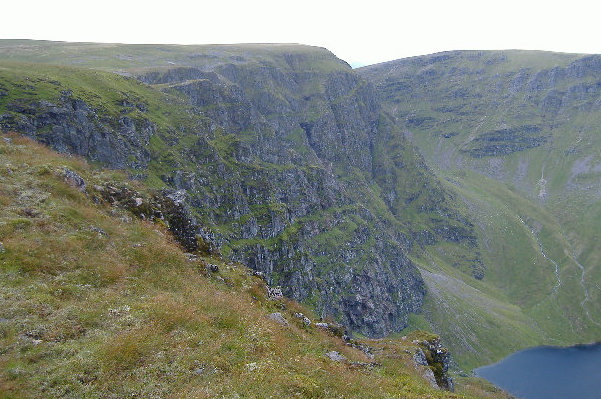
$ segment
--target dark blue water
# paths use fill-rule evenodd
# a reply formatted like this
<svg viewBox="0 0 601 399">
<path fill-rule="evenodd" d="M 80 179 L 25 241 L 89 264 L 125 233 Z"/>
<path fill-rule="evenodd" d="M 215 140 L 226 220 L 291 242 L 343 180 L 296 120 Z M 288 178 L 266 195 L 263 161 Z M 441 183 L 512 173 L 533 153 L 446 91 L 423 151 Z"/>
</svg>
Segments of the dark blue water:
<svg viewBox="0 0 601 399">
<path fill-rule="evenodd" d="M 479 368 L 474 371 L 476 375 L 485 379 L 515 396 L 524 399 L 601 399 L 601 343 L 589 345 L 580 345 L 566 348 L 548 347 L 536 347 L 517 352 L 495 364 Z"/>
</svg>

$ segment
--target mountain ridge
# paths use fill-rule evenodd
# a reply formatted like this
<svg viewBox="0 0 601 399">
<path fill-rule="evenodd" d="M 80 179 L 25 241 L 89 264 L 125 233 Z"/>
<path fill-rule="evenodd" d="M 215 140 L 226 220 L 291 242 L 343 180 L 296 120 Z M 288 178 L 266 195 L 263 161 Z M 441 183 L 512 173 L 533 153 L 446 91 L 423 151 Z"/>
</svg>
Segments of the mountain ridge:
<svg viewBox="0 0 601 399">
<path fill-rule="evenodd" d="M 49 77 L 64 67 L 42 66 L 44 62 L 68 63 L 73 73 L 85 65 L 87 72 L 103 78 L 110 89 L 95 98 L 90 90 L 61 78 L 56 82 L 75 87 L 70 95 L 87 103 L 87 114 L 105 115 L 106 134 L 124 154 L 118 161 L 129 173 L 153 186 L 186 190 L 194 216 L 211 231 L 208 235 L 227 255 L 266 273 L 270 284 L 280 284 L 286 293 L 309 304 L 323 316 L 332 315 L 358 333 L 381 337 L 409 325 L 433 328 L 442 335 L 464 368 L 493 361 L 513 350 L 544 343 L 567 344 L 596 337 L 594 305 L 599 299 L 593 285 L 598 271 L 590 266 L 599 257 L 591 239 L 597 232 L 593 219 L 565 204 L 584 204 L 599 209 L 595 192 L 597 160 L 584 150 L 597 144 L 591 132 L 597 121 L 586 114 L 595 106 L 595 57 L 538 52 L 458 51 L 396 61 L 355 70 L 325 50 L 291 46 L 267 49 L 211 46 L 176 52 L 175 47 L 93 46 L 58 57 L 60 47 L 46 42 L 47 54 L 37 50 L 21 55 L 21 61 L 36 62 L 27 68 L 36 85 L 24 81 L 6 93 L 19 93 L 21 104 L 8 95 L 0 96 L 2 119 L 3 127 L 23 131 L 42 140 L 57 139 L 56 125 L 68 132 L 64 122 L 43 123 L 64 95 L 56 88 L 48 95 Z M 552 148 L 556 159 L 585 151 L 568 169 L 545 163 Z M 152 126 L 141 143 L 134 142 L 146 126 Z M 547 117 L 559 109 L 572 119 Z M 558 195 L 560 186 L 569 186 L 575 194 Z M 572 138 L 572 126 L 581 130 L 582 141 Z M 400 64 L 394 74 L 380 69 Z M 550 78 L 560 83 L 549 89 Z M 126 78 L 107 73 L 114 70 Z M 0 55 L 10 50 L 0 46 Z"/>
</svg>

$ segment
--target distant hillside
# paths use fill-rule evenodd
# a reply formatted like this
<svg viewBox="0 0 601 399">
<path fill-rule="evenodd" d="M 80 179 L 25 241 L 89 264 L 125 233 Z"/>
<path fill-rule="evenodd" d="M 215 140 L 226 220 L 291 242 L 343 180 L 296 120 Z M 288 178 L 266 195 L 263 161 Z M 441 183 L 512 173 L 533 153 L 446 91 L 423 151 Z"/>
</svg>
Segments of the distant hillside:
<svg viewBox="0 0 601 399">
<path fill-rule="evenodd" d="M 596 243 L 600 233 L 601 187 L 601 135 L 601 56 L 524 51 L 457 51 L 393 61 L 359 69 L 359 74 L 372 82 L 387 111 L 424 155 L 429 165 L 470 211 L 479 237 L 479 249 L 487 270 L 481 284 L 460 275 L 453 283 L 438 277 L 425 280 L 433 299 L 431 310 L 425 310 L 436 329 L 452 341 L 452 347 L 465 353 L 482 351 L 482 347 L 493 347 L 494 334 L 486 331 L 493 325 L 504 342 L 563 344 L 599 340 L 601 320 L 601 270 L 598 266 L 601 253 Z M 494 293 L 507 306 L 494 311 L 488 304 L 477 299 L 483 292 Z M 446 302 L 463 323 L 449 324 L 436 307 Z M 475 309 L 480 309 L 498 322 L 484 323 L 482 318 L 474 316 Z M 518 330 L 509 320 L 529 319 Z M 505 352 L 500 344 L 492 353 Z"/>
</svg>

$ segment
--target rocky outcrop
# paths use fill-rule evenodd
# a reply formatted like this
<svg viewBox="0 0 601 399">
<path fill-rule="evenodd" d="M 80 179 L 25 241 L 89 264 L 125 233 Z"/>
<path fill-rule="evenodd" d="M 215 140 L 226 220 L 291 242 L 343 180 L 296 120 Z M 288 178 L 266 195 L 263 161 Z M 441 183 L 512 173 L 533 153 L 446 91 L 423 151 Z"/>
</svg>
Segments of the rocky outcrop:
<svg viewBox="0 0 601 399">
<path fill-rule="evenodd" d="M 124 100 L 121 104 L 121 114 L 117 116 L 110 116 L 100 110 L 94 109 L 86 102 L 75 97 L 70 90 L 64 90 L 60 98 L 51 102 L 44 100 L 14 100 L 7 105 L 5 112 L 0 114 L 0 128 L 6 131 L 17 131 L 37 140 L 60 152 L 83 156 L 93 161 L 98 161 L 109 167 L 143 169 L 147 167 L 150 161 L 150 153 L 147 147 L 150 138 L 155 132 L 155 125 L 145 118 L 133 118 L 128 115 L 134 105 L 128 103 Z"/>
<path fill-rule="evenodd" d="M 438 336 L 432 335 L 428 338 L 420 341 L 418 340 L 413 342 L 418 345 L 413 357 L 414 362 L 418 365 L 425 366 L 429 372 L 424 375 L 433 385 L 451 391 L 455 390 L 453 380 L 448 374 L 448 370 L 451 362 L 451 357 L 449 351 L 442 345 Z"/>
<path fill-rule="evenodd" d="M 473 157 L 478 158 L 490 156 L 500 156 L 537 147 L 546 143 L 547 137 L 541 134 L 541 128 L 538 126 L 527 125 L 514 128 L 506 128 L 490 131 L 482 134 L 475 138 L 471 144 L 471 148 L 462 150 L 468 153 Z"/>
<path fill-rule="evenodd" d="M 182 190 L 165 190 L 157 191 L 151 194 L 147 194 L 136 191 L 122 184 L 106 183 L 102 185 L 94 185 L 90 190 L 90 195 L 98 201 L 107 202 L 114 206 L 125 209 L 143 219 L 155 221 L 159 220 L 164 222 L 176 239 L 187 251 L 204 254 L 217 254 L 218 252 L 213 236 L 194 217 L 185 201 L 186 193 Z"/>
</svg>

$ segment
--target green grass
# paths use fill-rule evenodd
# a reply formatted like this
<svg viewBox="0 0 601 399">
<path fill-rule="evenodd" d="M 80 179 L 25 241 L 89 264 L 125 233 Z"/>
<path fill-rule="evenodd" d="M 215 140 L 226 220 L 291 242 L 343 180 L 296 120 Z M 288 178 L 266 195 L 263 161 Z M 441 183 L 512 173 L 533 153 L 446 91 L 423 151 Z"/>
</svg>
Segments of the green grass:
<svg viewBox="0 0 601 399">
<path fill-rule="evenodd" d="M 0 56 L 6 60 L 42 64 L 68 65 L 112 71 L 134 71 L 153 70 L 177 67 L 192 67 L 231 61 L 238 63 L 250 62 L 282 68 L 294 68 L 310 72 L 330 72 L 347 66 L 344 62 L 334 58 L 328 50 L 322 48 L 295 44 L 243 44 L 221 45 L 146 45 L 103 43 L 74 43 L 28 40 L 1 40 L 0 45 Z"/>
<path fill-rule="evenodd" d="M 0 64 L 0 90 L 6 91 L 7 95 L 0 97 L 0 112 L 7 112 L 6 106 L 15 102 L 27 106 L 37 101 L 47 101 L 55 103 L 69 91 L 68 96 L 85 102 L 91 108 L 106 117 L 116 119 L 124 115 L 134 119 L 148 119 L 160 129 L 176 126 L 182 128 L 194 126 L 197 122 L 185 112 L 187 106 L 182 98 L 168 95 L 153 89 L 133 79 L 110 73 L 94 70 L 64 66 L 22 63 L 3 60 Z"/>
<path fill-rule="evenodd" d="M 417 258 L 429 292 L 424 309 L 424 315 L 453 351 L 461 366 L 467 368 L 495 361 L 511 352 L 525 347 L 544 344 L 565 345 L 599 340 L 593 303 L 595 293 L 584 311 L 581 303 L 584 299 L 584 292 L 580 281 L 581 273 L 572 257 L 573 247 L 565 236 L 566 229 L 553 214 L 501 183 L 471 172 L 462 172 L 459 179 L 456 175 L 446 183 L 449 189 L 454 190 L 467 206 L 477 224 L 478 237 L 486 268 L 484 280 L 478 281 L 458 268 L 453 268 L 449 250 L 439 244 Z M 556 290 L 557 279 L 554 262 L 558 264 L 561 286 Z M 590 281 L 585 284 L 590 293 L 592 285 Z M 546 256 L 542 256 L 541 245 Z"/>
</svg>

